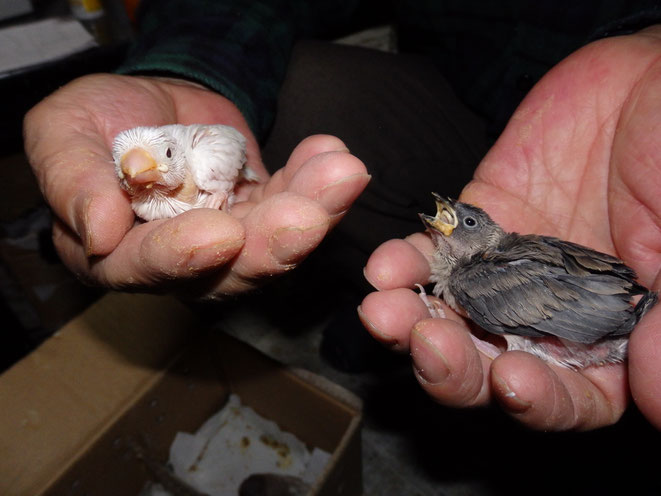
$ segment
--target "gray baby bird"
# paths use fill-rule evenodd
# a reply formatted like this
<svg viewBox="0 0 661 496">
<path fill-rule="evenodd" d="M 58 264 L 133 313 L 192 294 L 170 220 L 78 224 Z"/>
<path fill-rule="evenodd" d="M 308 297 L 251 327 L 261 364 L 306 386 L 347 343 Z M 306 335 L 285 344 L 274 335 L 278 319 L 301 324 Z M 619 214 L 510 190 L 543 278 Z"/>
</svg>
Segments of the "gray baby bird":
<svg viewBox="0 0 661 496">
<path fill-rule="evenodd" d="M 506 232 L 481 209 L 472 205 L 444 198 L 433 192 L 437 208 L 435 217 L 419 214 L 431 235 L 436 250 L 431 267 L 431 280 L 435 285 L 433 292 L 451 307 L 467 316 L 485 330 L 506 338 L 508 350 L 523 350 L 539 356 L 550 363 L 574 369 L 623 361 L 626 357 L 629 335 L 640 319 L 657 301 L 658 295 L 637 283 L 635 272 L 619 259 L 577 244 L 551 237 Z M 480 350 L 493 358 L 501 352 L 497 347 L 473 337 Z M 433 315 L 438 311 L 428 304 Z M 639 295 L 637 303 L 632 302 Z"/>
</svg>

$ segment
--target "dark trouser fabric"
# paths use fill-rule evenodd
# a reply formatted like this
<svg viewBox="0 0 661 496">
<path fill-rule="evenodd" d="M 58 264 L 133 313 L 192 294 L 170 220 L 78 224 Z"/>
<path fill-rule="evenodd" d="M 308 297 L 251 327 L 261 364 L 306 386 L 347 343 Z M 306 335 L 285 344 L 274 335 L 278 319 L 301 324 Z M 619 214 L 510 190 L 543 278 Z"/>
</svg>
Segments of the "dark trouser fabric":
<svg viewBox="0 0 661 496">
<path fill-rule="evenodd" d="M 459 102 L 447 82 L 428 60 L 418 56 L 388 54 L 372 50 L 320 42 L 303 42 L 296 45 L 279 98 L 276 121 L 263 150 L 264 163 L 273 172 L 284 165 L 294 147 L 307 136 L 322 133 L 334 135 L 343 140 L 352 153 L 363 161 L 372 177 L 370 184 L 340 223 L 306 262 L 267 294 L 266 301 L 283 328 L 295 333 L 316 318 L 332 317 L 324 328 L 321 352 L 325 359 L 341 370 L 357 372 L 372 368 L 392 368 L 399 357 L 385 350 L 365 332 L 358 319 L 356 308 L 371 288 L 364 278 L 363 269 L 371 253 L 382 243 L 393 238 L 401 238 L 424 229 L 417 213 L 435 213 L 431 192 L 457 197 L 488 147 L 483 123 Z M 296 312 L 282 312 L 294 302 Z M 406 361 L 400 364 L 408 369 L 411 365 Z"/>
<path fill-rule="evenodd" d="M 414 55 L 394 54 L 324 42 L 301 42 L 295 48 L 279 98 L 277 118 L 263 151 L 264 162 L 273 171 L 283 166 L 292 150 L 304 137 L 319 133 L 332 134 L 343 140 L 354 155 L 363 161 L 372 177 L 368 187 L 333 233 L 333 258 L 355 276 L 362 278 L 362 269 L 370 253 L 383 242 L 392 238 L 400 238 L 422 229 L 418 212 L 435 213 L 431 192 L 457 197 L 463 187 L 471 178 L 474 170 L 487 148 L 483 123 L 459 102 L 445 79 L 427 59 Z"/>
</svg>

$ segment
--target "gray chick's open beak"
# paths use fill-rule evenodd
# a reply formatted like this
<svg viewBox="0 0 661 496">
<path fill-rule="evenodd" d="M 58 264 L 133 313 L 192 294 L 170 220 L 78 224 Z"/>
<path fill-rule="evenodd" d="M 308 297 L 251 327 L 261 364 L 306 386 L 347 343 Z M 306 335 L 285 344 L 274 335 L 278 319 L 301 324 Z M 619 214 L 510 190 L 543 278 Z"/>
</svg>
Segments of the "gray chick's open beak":
<svg viewBox="0 0 661 496">
<path fill-rule="evenodd" d="M 435 217 L 420 213 L 419 215 L 424 225 L 429 228 L 441 233 L 446 236 L 450 236 L 458 224 L 458 220 L 454 206 L 455 201 L 451 199 L 442 197 L 436 193 L 432 193 L 436 203 L 437 211 Z"/>
</svg>

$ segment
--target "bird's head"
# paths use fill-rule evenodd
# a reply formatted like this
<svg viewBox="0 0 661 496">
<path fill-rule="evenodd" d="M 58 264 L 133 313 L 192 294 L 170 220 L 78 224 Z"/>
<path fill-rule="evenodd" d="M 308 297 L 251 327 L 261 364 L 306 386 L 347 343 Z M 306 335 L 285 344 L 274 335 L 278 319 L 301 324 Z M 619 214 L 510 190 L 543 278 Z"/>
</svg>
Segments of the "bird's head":
<svg viewBox="0 0 661 496">
<path fill-rule="evenodd" d="M 422 221 L 429 231 L 436 247 L 442 254 L 455 260 L 471 256 L 497 243 L 505 232 L 481 209 L 475 206 L 440 196 L 436 193 L 432 193 L 435 199 L 437 210 L 435 217 L 423 214 L 419 214 Z"/>
<path fill-rule="evenodd" d="M 180 186 L 185 176 L 184 164 L 185 159 L 182 147 L 176 142 L 175 138 L 162 128 L 138 127 L 126 130 L 118 134 L 114 141 L 112 152 L 116 172 L 120 180 L 120 185 L 130 193 L 148 190 L 155 187 L 170 190 Z"/>
</svg>

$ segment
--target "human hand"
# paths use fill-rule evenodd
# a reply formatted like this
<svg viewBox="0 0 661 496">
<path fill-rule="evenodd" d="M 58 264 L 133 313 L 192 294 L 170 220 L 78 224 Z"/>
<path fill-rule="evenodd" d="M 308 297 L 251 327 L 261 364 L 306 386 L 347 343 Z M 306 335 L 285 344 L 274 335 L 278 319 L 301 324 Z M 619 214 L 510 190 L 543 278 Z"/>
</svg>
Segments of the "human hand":
<svg viewBox="0 0 661 496">
<path fill-rule="evenodd" d="M 292 269 L 308 255 L 339 220 L 369 181 L 364 164 L 351 155 L 339 139 L 329 136 L 317 136 L 306 139 L 294 150 L 286 165 L 270 178 L 261 161 L 258 145 L 239 110 L 226 98 L 194 84 L 176 80 L 112 75 L 93 75 L 74 81 L 47 98 L 28 113 L 24 123 L 25 149 L 41 188 L 56 217 L 53 232 L 54 243 L 63 262 L 84 281 L 109 288 L 145 291 L 172 291 L 205 298 L 216 298 L 249 290 L 264 280 Z M 114 169 L 110 149 L 114 137 L 120 130 L 141 125 L 157 126 L 171 123 L 219 123 L 234 126 L 246 136 L 248 166 L 260 176 L 263 182 L 241 184 L 231 213 L 207 209 L 192 210 L 171 219 L 136 224 L 128 197 L 120 188 Z"/>
<path fill-rule="evenodd" d="M 640 283 L 657 290 L 661 288 L 661 147 L 657 136 L 661 128 L 661 28 L 655 27 L 633 35 L 597 41 L 574 53 L 548 73 L 527 96 L 513 116 L 502 135 L 484 159 L 459 199 L 482 207 L 506 230 L 557 236 L 617 255 L 638 272 Z M 628 364 L 602 366 L 576 371 L 552 366 L 525 352 L 507 352 L 492 361 L 478 352 L 468 335 L 469 323 L 445 306 L 446 319 L 430 319 L 426 307 L 411 289 L 415 283 L 427 283 L 432 246 L 429 237 L 418 232 L 404 240 L 387 241 L 372 254 L 365 269 L 365 276 L 378 291 L 367 295 L 358 311 L 362 321 L 375 338 L 395 350 L 410 351 L 418 381 L 430 396 L 445 405 L 461 407 L 485 405 L 496 401 L 513 417 L 532 428 L 548 430 L 590 429 L 615 423 L 626 409 L 630 385 L 634 401 L 651 423 L 661 429 L 661 339 L 661 304 L 651 310 L 631 335 Z"/>
</svg>

